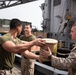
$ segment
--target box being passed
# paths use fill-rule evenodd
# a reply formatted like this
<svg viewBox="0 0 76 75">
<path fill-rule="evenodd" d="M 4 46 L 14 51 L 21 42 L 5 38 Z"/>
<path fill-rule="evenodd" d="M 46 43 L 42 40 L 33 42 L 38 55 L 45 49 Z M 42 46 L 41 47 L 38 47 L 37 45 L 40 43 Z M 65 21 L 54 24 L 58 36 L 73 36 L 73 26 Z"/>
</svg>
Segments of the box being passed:
<svg viewBox="0 0 76 75">
<path fill-rule="evenodd" d="M 57 45 L 58 41 L 55 39 L 43 38 L 44 41 L 45 39 L 46 45 L 42 47 L 40 47 L 40 51 L 43 50 L 47 50 L 48 48 L 49 47 L 53 54 L 56 54 L 57 50 Z M 40 55 L 42 61 L 48 61 L 48 60 L 44 58 Z"/>
<path fill-rule="evenodd" d="M 31 49 L 32 52 L 35 52 L 40 51 L 40 47 L 38 46 L 32 46 Z"/>
</svg>

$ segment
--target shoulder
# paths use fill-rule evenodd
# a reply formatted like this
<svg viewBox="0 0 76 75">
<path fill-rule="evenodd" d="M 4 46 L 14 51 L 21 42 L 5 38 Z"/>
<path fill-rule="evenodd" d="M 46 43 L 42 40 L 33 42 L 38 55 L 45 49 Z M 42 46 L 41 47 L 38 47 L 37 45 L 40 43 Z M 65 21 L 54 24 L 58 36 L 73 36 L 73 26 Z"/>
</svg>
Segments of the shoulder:
<svg viewBox="0 0 76 75">
<path fill-rule="evenodd" d="M 11 39 L 10 38 L 8 35 L 9 34 L 6 34 L 0 37 L 0 43 L 2 43 Z"/>
<path fill-rule="evenodd" d="M 71 52 L 76 51 L 76 45 L 72 50 Z"/>
</svg>

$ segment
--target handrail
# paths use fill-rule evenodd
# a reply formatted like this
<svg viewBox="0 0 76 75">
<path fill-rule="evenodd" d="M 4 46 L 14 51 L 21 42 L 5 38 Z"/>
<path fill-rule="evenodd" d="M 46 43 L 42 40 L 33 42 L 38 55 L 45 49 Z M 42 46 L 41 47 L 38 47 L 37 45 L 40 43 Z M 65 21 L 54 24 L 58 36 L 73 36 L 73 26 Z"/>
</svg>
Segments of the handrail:
<svg viewBox="0 0 76 75">
<path fill-rule="evenodd" d="M 35 61 L 35 70 L 39 71 L 40 72 L 45 74 L 46 75 L 58 75 L 59 74 L 64 75 L 68 75 L 68 72 L 66 71 L 60 70 L 52 67 L 44 64 L 37 61 Z M 17 56 L 20 60 L 21 59 L 21 55 L 17 54 L 16 53 L 16 58 Z"/>
</svg>

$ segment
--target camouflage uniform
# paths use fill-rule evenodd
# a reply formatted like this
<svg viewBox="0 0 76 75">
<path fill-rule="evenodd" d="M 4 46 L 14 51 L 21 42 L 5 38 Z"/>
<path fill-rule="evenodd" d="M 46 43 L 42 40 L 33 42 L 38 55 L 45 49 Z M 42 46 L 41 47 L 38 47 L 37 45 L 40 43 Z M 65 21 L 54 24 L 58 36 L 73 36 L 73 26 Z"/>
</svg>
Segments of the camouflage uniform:
<svg viewBox="0 0 76 75">
<path fill-rule="evenodd" d="M 56 68 L 64 70 L 68 70 L 68 75 L 76 75 L 76 45 L 72 50 L 68 57 L 67 58 L 63 58 L 57 57 L 52 55 L 51 61 L 51 65 Z"/>
<path fill-rule="evenodd" d="M 24 75 L 34 75 L 34 65 L 35 59 L 32 59 L 25 57 L 22 55 L 21 66 L 21 74 Z M 22 40 L 28 41 L 28 42 L 36 39 L 36 38 L 33 34 L 28 37 L 24 36 L 24 35 L 21 37 L 19 38 Z"/>
<path fill-rule="evenodd" d="M 22 75 L 34 75 L 34 64 L 35 60 L 26 58 L 23 56 L 22 55 L 21 67 L 21 71 Z"/>
<path fill-rule="evenodd" d="M 0 75 L 12 75 L 12 71 L 10 70 L 0 70 Z"/>
</svg>

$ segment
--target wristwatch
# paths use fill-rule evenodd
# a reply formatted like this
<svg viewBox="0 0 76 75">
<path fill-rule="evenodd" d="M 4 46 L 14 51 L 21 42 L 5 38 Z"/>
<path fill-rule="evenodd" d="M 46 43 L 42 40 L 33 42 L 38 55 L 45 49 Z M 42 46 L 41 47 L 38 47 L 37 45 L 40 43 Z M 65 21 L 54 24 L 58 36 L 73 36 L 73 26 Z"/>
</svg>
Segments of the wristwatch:
<svg viewBox="0 0 76 75">
<path fill-rule="evenodd" d="M 49 54 L 48 59 L 51 60 L 52 55 L 50 55 Z"/>
</svg>

